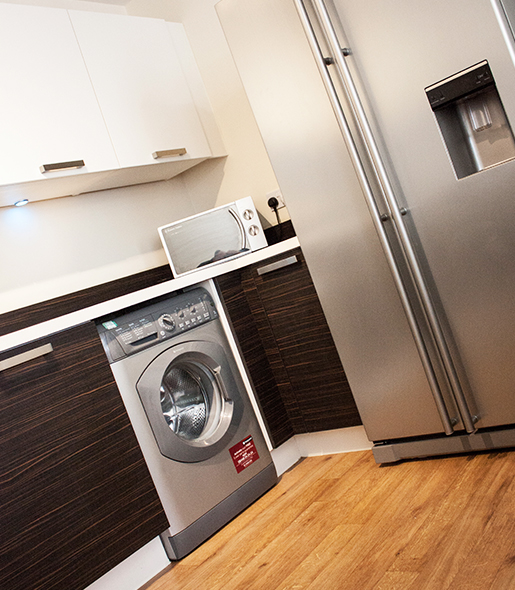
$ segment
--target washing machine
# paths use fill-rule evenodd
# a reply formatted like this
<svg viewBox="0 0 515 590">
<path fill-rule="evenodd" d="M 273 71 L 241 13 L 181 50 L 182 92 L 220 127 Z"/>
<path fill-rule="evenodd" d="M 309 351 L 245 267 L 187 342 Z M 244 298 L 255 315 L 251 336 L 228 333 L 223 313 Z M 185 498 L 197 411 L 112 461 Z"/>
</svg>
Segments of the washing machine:
<svg viewBox="0 0 515 590">
<path fill-rule="evenodd" d="M 168 555 L 173 561 L 184 557 L 278 482 L 277 475 L 260 425 L 250 399 L 249 383 L 236 362 L 237 352 L 230 343 L 220 317 L 220 303 L 204 286 L 181 292 L 177 292 L 99 319 L 97 328 L 130 419 L 170 525 L 161 537 Z"/>
</svg>

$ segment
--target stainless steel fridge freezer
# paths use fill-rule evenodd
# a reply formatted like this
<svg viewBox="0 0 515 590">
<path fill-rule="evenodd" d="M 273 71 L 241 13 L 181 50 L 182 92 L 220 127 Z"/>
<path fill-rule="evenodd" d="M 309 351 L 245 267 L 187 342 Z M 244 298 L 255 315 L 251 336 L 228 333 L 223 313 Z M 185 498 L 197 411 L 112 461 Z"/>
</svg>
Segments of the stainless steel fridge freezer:
<svg viewBox="0 0 515 590">
<path fill-rule="evenodd" d="M 497 0 L 437 0 L 430 3 L 372 0 L 221 0 L 216 8 L 266 146 L 344 366 L 377 461 L 384 462 L 409 457 L 515 445 L 515 143 L 512 130 L 515 120 L 515 45 L 510 20 L 514 6 Z"/>
</svg>

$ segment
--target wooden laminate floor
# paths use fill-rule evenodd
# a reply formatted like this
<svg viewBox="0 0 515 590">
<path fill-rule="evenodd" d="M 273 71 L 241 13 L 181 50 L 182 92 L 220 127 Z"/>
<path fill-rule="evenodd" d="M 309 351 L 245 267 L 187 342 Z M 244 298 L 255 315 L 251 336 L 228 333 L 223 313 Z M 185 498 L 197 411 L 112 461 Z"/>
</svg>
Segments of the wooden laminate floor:
<svg viewBox="0 0 515 590">
<path fill-rule="evenodd" d="M 500 452 L 411 461 L 385 466 L 376 466 L 371 451 L 306 458 L 284 475 L 279 484 L 190 555 L 175 564 L 156 580 L 145 586 L 146 590 L 327 590 L 339 589 L 360 590 L 445 590 L 511 590 L 515 588 L 515 452 Z"/>
</svg>

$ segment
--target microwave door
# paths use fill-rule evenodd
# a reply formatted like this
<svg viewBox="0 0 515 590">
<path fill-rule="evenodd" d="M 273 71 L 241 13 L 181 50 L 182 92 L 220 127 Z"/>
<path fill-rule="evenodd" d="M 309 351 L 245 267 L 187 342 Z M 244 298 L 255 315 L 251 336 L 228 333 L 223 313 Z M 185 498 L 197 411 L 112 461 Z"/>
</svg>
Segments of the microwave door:
<svg viewBox="0 0 515 590">
<path fill-rule="evenodd" d="M 244 228 L 239 218 L 232 205 L 214 212 L 218 214 L 218 218 L 214 224 L 211 214 L 204 217 L 209 220 L 208 229 L 211 238 L 206 245 L 205 258 L 197 267 L 198 268 L 209 264 L 213 264 L 238 255 L 247 251 L 246 236 Z"/>
<path fill-rule="evenodd" d="M 223 207 L 189 218 L 165 228 L 163 235 L 170 263 L 175 276 L 181 275 L 210 264 L 216 263 L 229 257 L 237 255 L 246 251 L 246 243 L 245 232 L 240 220 L 233 210 L 231 204 Z"/>
</svg>

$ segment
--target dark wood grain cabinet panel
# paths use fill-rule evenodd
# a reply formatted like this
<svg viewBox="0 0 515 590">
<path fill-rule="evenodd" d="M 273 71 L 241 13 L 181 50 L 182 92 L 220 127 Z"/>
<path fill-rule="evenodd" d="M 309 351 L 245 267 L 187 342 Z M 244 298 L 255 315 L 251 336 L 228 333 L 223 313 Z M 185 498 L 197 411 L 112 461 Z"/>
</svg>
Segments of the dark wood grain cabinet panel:
<svg viewBox="0 0 515 590">
<path fill-rule="evenodd" d="M 294 432 L 273 372 L 254 318 L 247 299 L 248 286 L 245 282 L 246 269 L 241 269 L 216 278 L 217 285 L 223 296 L 224 304 L 229 314 L 234 333 L 236 334 L 241 351 L 253 383 L 270 436 L 275 447 L 279 446 L 293 436 Z"/>
<path fill-rule="evenodd" d="M 49 320 L 53 319 L 78 310 L 155 285 L 171 280 L 173 277 L 169 266 L 165 265 L 112 281 L 35 304 L 23 308 L 0 314 L 0 336 Z"/>
<path fill-rule="evenodd" d="M 343 368 L 301 250 L 296 250 L 249 269 L 259 298 L 259 305 L 263 307 L 266 323 L 262 322 L 263 330 L 269 329 L 273 334 L 281 362 L 289 378 L 296 405 L 302 416 L 304 424 L 299 426 L 305 432 L 310 432 L 359 425 L 361 421 Z M 261 275 L 259 270 L 268 268 L 276 262 L 287 260 L 293 256 L 297 261 Z"/>
<path fill-rule="evenodd" d="M 259 373 L 255 378 L 248 351 L 243 344 L 242 351 L 247 362 L 265 417 L 275 442 L 277 435 L 277 404 L 282 410 L 282 421 L 287 420 L 292 432 L 296 434 L 360 425 L 361 420 L 301 250 L 296 250 L 265 261 L 218 279 L 219 286 L 240 343 L 250 337 L 249 332 L 251 324 L 264 351 L 268 366 L 274 377 L 274 388 L 261 387 L 257 384 L 264 379 Z M 262 274 L 259 269 L 292 257 L 297 257 L 293 263 Z M 227 297 L 230 281 L 239 283 L 241 292 L 239 298 Z M 286 424 L 281 423 L 282 431 L 287 432 Z M 236 290 L 232 284 L 232 293 Z"/>
<path fill-rule="evenodd" d="M 167 528 L 168 524 L 121 399 L 93 323 L 87 323 L 44 339 L 1 354 L 0 361 L 51 342 L 53 352 L 0 372 L 0 506 L 0 587 L 12 590 L 79 590 L 90 584 Z"/>
</svg>

